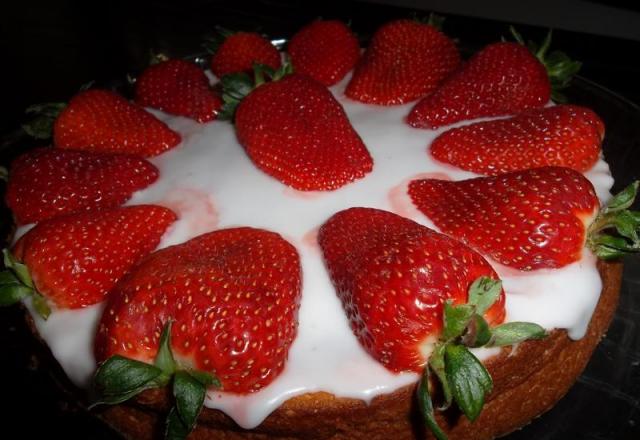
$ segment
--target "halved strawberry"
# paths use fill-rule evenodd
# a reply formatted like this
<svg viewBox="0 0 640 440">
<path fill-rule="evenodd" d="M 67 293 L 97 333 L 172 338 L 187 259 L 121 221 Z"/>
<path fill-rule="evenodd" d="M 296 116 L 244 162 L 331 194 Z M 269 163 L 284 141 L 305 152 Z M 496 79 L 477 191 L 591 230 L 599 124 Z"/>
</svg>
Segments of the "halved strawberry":
<svg viewBox="0 0 640 440">
<path fill-rule="evenodd" d="M 412 20 L 396 20 L 383 25 L 373 36 L 369 46 L 357 66 L 345 92 L 346 96 L 362 102 L 381 105 L 392 105 L 405 103 L 423 97 L 436 89 L 440 83 L 456 69 L 460 61 L 458 51 L 453 41 L 431 25 Z"/>
<path fill-rule="evenodd" d="M 176 215 L 167 208 L 151 205 L 141 205 L 63 216 L 43 221 L 28 232 L 16 243 L 12 255 L 5 249 L 5 265 L 9 271 L 3 272 L 0 292 L 3 296 L 13 294 L 8 287 L 13 286 L 22 293 L 17 300 L 33 294 L 44 315 L 48 315 L 48 305 L 52 304 L 59 308 L 81 308 L 103 301 L 117 281 L 142 258 L 155 249 L 166 230 L 176 219 Z"/>
<path fill-rule="evenodd" d="M 467 348 L 472 347 L 510 345 L 528 339 L 538 339 L 545 336 L 544 329 L 533 323 L 513 322 L 499 325 L 505 317 L 504 294 L 496 273 L 482 256 L 458 241 L 392 213 L 370 208 L 352 208 L 337 213 L 321 227 L 318 238 L 331 277 L 356 337 L 369 353 L 391 371 L 416 371 L 424 373 L 417 389 L 418 403 L 428 428 L 438 440 L 447 440 L 436 421 L 431 396 L 431 376 L 435 375 L 441 384 L 442 404 L 439 409 L 446 410 L 453 401 L 471 421 L 476 419 L 483 407 L 485 396 L 492 391 L 492 379 L 485 367 Z"/>
<path fill-rule="evenodd" d="M 340 81 L 356 64 L 360 56 L 360 46 L 357 38 L 350 28 L 341 21 L 333 20 L 317 20 L 304 27 L 291 38 L 287 48 L 295 72 L 307 75 L 327 86 L 333 85 Z"/>
<path fill-rule="evenodd" d="M 91 89 L 76 94 L 56 119 L 53 129 L 54 146 L 60 148 L 109 153 L 128 153 L 148 157 L 157 155 L 176 146 L 181 140 L 180 135 L 172 130 L 164 123 L 142 108 L 111 91 L 95 89 Z"/>
<path fill-rule="evenodd" d="M 171 348 L 179 362 L 190 368 L 216 374 L 224 391 L 243 394 L 258 391 L 270 383 L 284 368 L 289 348 L 297 332 L 297 312 L 300 300 L 301 276 L 299 256 L 294 247 L 277 234 L 263 230 L 250 228 L 233 228 L 201 235 L 185 243 L 160 250 L 150 255 L 114 288 L 100 323 L 95 343 L 96 360 L 103 362 L 115 355 L 151 363 L 157 354 L 162 330 L 169 321 L 173 322 Z"/>
<path fill-rule="evenodd" d="M 430 153 L 438 160 L 479 174 L 494 175 L 512 171 L 549 165 L 569 167 L 581 172 L 589 170 L 599 158 L 604 127 L 602 120 L 590 109 L 573 105 L 558 105 L 539 109 L 531 109 L 511 118 L 480 122 L 448 130 L 436 138 L 430 146 Z"/>
<path fill-rule="evenodd" d="M 627 211 L 635 196 L 637 182 L 611 201 L 598 215 L 599 202 L 592 185 L 583 175 L 573 169 L 558 167 L 544 167 L 488 177 L 484 177 L 454 182 L 428 179 L 412 181 L 409 186 L 409 194 L 417 208 L 428 216 L 441 231 L 458 239 L 502 264 L 522 270 L 563 267 L 580 259 L 586 243 L 601 258 L 615 258 L 626 252 L 639 252 L 640 214 Z M 602 235 L 604 231 L 613 227 L 617 230 L 617 236 Z"/>
<path fill-rule="evenodd" d="M 394 371 L 421 371 L 442 331 L 443 304 L 447 301 L 457 305 L 467 303 L 469 286 L 480 277 L 499 278 L 482 256 L 461 243 L 410 220 L 389 212 L 368 208 L 352 208 L 335 214 L 320 229 L 318 238 L 329 273 L 344 307 L 353 331 L 365 349 L 388 369 Z M 501 323 L 505 316 L 503 291 L 484 316 L 492 326 Z"/>
<path fill-rule="evenodd" d="M 285 184 L 301 191 L 323 191 L 336 189 L 365 176 L 373 168 L 373 161 L 360 137 L 353 128 L 340 104 L 325 86 L 304 75 L 292 74 L 279 80 L 260 85 L 243 99 L 238 106 L 235 116 L 235 123 L 238 139 L 256 166 Z"/>
<path fill-rule="evenodd" d="M 57 149 L 58 148 L 40 148 L 24 154 L 17 158 L 11 165 L 6 195 L 7 206 L 13 211 L 17 224 L 32 223 L 65 214 L 100 208 L 110 208 L 118 206 L 127 201 L 135 191 L 145 188 L 158 178 L 158 169 L 146 160 L 137 156 Z"/>
<path fill-rule="evenodd" d="M 222 105 L 222 99 L 211 89 L 208 79 L 203 70 L 193 63 L 179 59 L 170 59 L 148 67 L 139 77 L 136 82 L 135 97 L 136 103 L 142 106 L 155 108 L 172 114 L 189 117 L 199 122 L 207 122 L 215 119 Z"/>
<path fill-rule="evenodd" d="M 219 79 L 225 75 L 233 73 L 245 72 L 250 73 L 255 63 L 266 65 L 274 69 L 278 69 L 281 65 L 281 57 L 279 52 L 276 47 L 271 44 L 271 42 L 259 34 L 254 32 L 240 32 L 232 33 L 228 31 L 222 31 L 221 34 L 223 40 L 217 47 L 209 48 L 213 53 L 210 63 L 211 70 Z"/>
<path fill-rule="evenodd" d="M 509 115 L 521 112 L 530 108 L 542 108 L 552 96 L 552 91 L 556 91 L 567 86 L 571 77 L 579 70 L 581 64 L 571 60 L 559 51 L 546 56 L 550 43 L 550 32 L 540 48 L 527 48 L 519 35 L 512 30 L 519 43 L 501 42 L 490 44 L 477 53 L 433 93 L 417 103 L 408 115 L 407 122 L 414 127 L 433 129 L 459 121 L 482 117 Z"/>
</svg>

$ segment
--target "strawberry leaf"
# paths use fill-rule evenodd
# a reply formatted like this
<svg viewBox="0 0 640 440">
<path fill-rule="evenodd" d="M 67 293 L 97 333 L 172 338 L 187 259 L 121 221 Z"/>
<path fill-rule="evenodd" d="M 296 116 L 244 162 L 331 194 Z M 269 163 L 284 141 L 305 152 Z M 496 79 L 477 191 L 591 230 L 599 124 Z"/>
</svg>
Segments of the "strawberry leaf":
<svg viewBox="0 0 640 440">
<path fill-rule="evenodd" d="M 483 316 L 487 310 L 493 305 L 498 298 L 502 289 L 502 282 L 488 277 L 480 277 L 471 284 L 469 291 L 469 296 L 468 303 L 476 306 L 476 313 Z"/>
<path fill-rule="evenodd" d="M 626 187 L 621 191 L 609 200 L 604 209 L 603 208 L 604 213 L 608 213 L 622 211 L 628 209 L 633 203 L 637 194 L 638 188 L 640 181 L 636 181 Z"/>
<path fill-rule="evenodd" d="M 469 323 L 461 340 L 462 344 L 468 347 L 479 347 L 483 346 L 489 342 L 492 336 L 492 332 L 486 320 L 480 314 L 475 314 Z"/>
<path fill-rule="evenodd" d="M 172 376 L 175 373 L 177 366 L 170 347 L 170 334 L 173 321 L 169 320 L 164 327 L 160 338 L 158 351 L 155 360 L 154 365 L 158 368 L 168 377 Z"/>
<path fill-rule="evenodd" d="M 444 304 L 443 313 L 444 326 L 442 336 L 443 341 L 449 341 L 461 336 L 472 318 L 476 309 L 474 305 L 466 304 L 453 306 L 451 300 L 447 300 Z"/>
<path fill-rule="evenodd" d="M 22 125 L 23 130 L 29 135 L 37 139 L 47 139 L 51 137 L 53 129 L 53 125 L 57 117 L 66 106 L 66 103 L 43 103 L 29 106 L 24 113 L 35 116 L 31 121 L 26 124 Z"/>
<path fill-rule="evenodd" d="M 237 107 L 244 97 L 248 95 L 255 87 L 254 80 L 247 74 L 243 72 L 225 75 L 221 79 L 223 105 L 218 115 L 218 119 L 225 120 L 233 120 L 234 114 Z"/>
<path fill-rule="evenodd" d="M 7 248 L 3 249 L 4 263 L 5 267 L 14 273 L 17 278 L 21 283 L 30 288 L 34 288 L 33 282 L 29 273 L 27 266 L 21 263 L 13 256 Z"/>
<path fill-rule="evenodd" d="M 456 403 L 469 420 L 474 421 L 480 413 L 484 404 L 486 394 L 490 392 L 493 385 L 491 377 L 486 369 L 483 365 L 467 348 L 462 345 L 454 344 L 448 344 L 445 349 L 445 370 L 451 389 L 453 397 Z"/>
<path fill-rule="evenodd" d="M 149 364 L 115 355 L 110 358 L 99 367 L 95 375 L 93 383 L 93 392 L 95 396 L 91 407 L 101 404 L 117 404 L 127 400 L 147 389 L 159 387 L 166 385 L 167 380 L 161 369 Z"/>
<path fill-rule="evenodd" d="M 447 436 L 440 428 L 437 423 L 431 398 L 431 393 L 429 375 L 429 368 L 425 367 L 424 371 L 417 388 L 417 398 L 420 411 L 424 418 L 427 427 L 437 440 L 447 440 Z"/>
<path fill-rule="evenodd" d="M 51 309 L 48 304 L 46 300 L 42 295 L 35 291 L 34 290 L 32 297 L 32 304 L 36 311 L 44 320 L 48 319 L 51 313 Z"/>
<path fill-rule="evenodd" d="M 436 375 L 440 381 L 444 397 L 444 402 L 437 408 L 440 410 L 446 410 L 451 405 L 452 397 L 445 371 L 445 363 L 444 359 L 445 345 L 447 344 L 439 343 L 434 348 L 434 350 L 430 356 L 427 369 L 429 366 Z"/>
<path fill-rule="evenodd" d="M 541 339 L 546 337 L 546 333 L 545 329 L 535 323 L 523 322 L 511 322 L 509 323 L 503 324 L 492 329 L 492 338 L 487 344 L 488 347 L 499 347 L 519 343 L 531 339 Z"/>
<path fill-rule="evenodd" d="M 26 298 L 33 293 L 33 290 L 21 284 L 11 272 L 7 271 L 3 272 L 0 272 L 0 306 L 7 306 L 15 304 Z"/>
<path fill-rule="evenodd" d="M 206 394 L 206 386 L 187 372 L 185 371 L 176 371 L 173 384 L 173 392 L 175 399 L 177 412 L 180 419 L 189 432 L 193 429 L 202 408 Z"/>
<path fill-rule="evenodd" d="M 187 438 L 191 431 L 184 423 L 180 417 L 177 410 L 175 406 L 171 408 L 166 420 L 165 434 L 164 439 L 167 440 L 183 440 Z"/>
<path fill-rule="evenodd" d="M 206 387 L 211 387 L 220 388 L 221 384 L 218 378 L 210 373 L 197 370 L 187 370 L 190 375 L 196 380 Z"/>
</svg>

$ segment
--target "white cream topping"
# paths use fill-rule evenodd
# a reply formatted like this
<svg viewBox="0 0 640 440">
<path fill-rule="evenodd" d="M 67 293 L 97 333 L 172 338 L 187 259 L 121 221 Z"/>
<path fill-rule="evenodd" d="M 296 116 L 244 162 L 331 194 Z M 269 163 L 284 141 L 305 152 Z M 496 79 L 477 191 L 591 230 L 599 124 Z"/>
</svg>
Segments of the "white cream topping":
<svg viewBox="0 0 640 440">
<path fill-rule="evenodd" d="M 392 374 L 365 353 L 352 333 L 324 266 L 315 237 L 318 228 L 335 212 L 354 206 L 373 207 L 392 211 L 431 227 L 431 222 L 413 207 L 406 193 L 406 185 L 411 179 L 425 177 L 459 180 L 476 175 L 433 161 L 426 148 L 438 134 L 451 126 L 434 131 L 410 128 L 403 120 L 413 104 L 383 108 L 350 101 L 343 96 L 346 79 L 331 89 L 345 109 L 354 127 L 367 146 L 374 160 L 374 170 L 364 178 L 333 192 L 298 192 L 263 173 L 253 165 L 236 139 L 231 123 L 216 121 L 206 124 L 153 112 L 184 137 L 179 146 L 151 160 L 160 170 L 160 179 L 150 187 L 135 194 L 128 204 L 157 203 L 173 208 L 181 218 L 163 238 L 160 248 L 177 244 L 214 229 L 241 226 L 252 226 L 278 232 L 298 249 L 301 257 L 303 276 L 303 292 L 300 310 L 298 335 L 291 348 L 285 370 L 272 384 L 257 393 L 241 396 L 210 391 L 204 405 L 223 410 L 245 429 L 255 427 L 285 400 L 308 392 L 325 391 L 340 397 L 358 398 L 368 402 L 375 396 L 393 391 L 418 379 L 415 373 Z M 524 273 L 493 264 L 503 280 L 507 298 L 507 320 L 538 322 L 546 328 L 567 328 L 572 339 L 582 337 L 599 297 L 601 282 L 592 256 L 586 251 L 581 261 L 561 269 Z M 47 322 L 36 318 L 37 328 L 66 372 L 76 384 L 85 387 L 95 368 L 91 345 L 101 305 L 77 311 L 54 311 Z M 602 200 L 607 199 L 613 182 L 606 163 L 601 159 L 587 175 Z M 495 350 L 480 350 L 479 357 L 486 358 L 495 354 Z"/>
</svg>

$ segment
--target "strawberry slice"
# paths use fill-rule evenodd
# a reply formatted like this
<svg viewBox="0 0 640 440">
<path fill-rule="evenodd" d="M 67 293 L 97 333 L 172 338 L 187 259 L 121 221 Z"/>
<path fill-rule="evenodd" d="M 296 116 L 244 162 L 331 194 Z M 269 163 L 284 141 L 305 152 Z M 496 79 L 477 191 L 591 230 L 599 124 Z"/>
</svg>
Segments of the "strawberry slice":
<svg viewBox="0 0 640 440">
<path fill-rule="evenodd" d="M 222 100 L 210 87 L 208 79 L 203 70 L 193 63 L 179 59 L 170 59 L 150 66 L 140 75 L 136 82 L 135 102 L 142 106 L 155 108 L 173 114 L 188 117 L 201 123 L 210 121 L 215 119 L 222 105 Z"/>
<path fill-rule="evenodd" d="M 274 69 L 278 69 L 281 65 L 281 57 L 279 52 L 276 47 L 271 44 L 271 42 L 259 34 L 254 32 L 238 32 L 234 33 L 223 29 L 219 29 L 221 41 L 210 41 L 211 45 L 208 49 L 212 54 L 210 65 L 211 70 L 218 78 L 222 78 L 224 75 L 242 72 L 251 73 L 255 63 L 266 65 Z"/>
<path fill-rule="evenodd" d="M 181 141 L 181 137 L 164 123 L 142 108 L 111 91 L 95 89 L 89 89 L 74 96 L 55 121 L 53 129 L 54 145 L 59 148 L 82 150 L 95 152 L 135 154 L 148 157 L 157 155 L 176 146 Z"/>
<path fill-rule="evenodd" d="M 353 331 L 364 348 L 390 371 L 422 371 L 431 351 L 443 328 L 443 304 L 449 300 L 453 305 L 467 303 L 469 286 L 481 276 L 498 279 L 497 275 L 481 255 L 459 242 L 410 220 L 389 212 L 367 208 L 352 208 L 335 214 L 320 229 L 318 238 L 329 273 L 344 307 Z M 483 314 L 489 324 L 500 324 L 505 317 L 504 294 L 501 290 L 495 304 Z"/>
<path fill-rule="evenodd" d="M 442 232 L 459 239 L 502 264 L 522 270 L 563 267 L 580 259 L 586 242 L 595 254 L 604 258 L 615 258 L 626 252 L 639 252 L 640 214 L 625 210 L 632 204 L 637 188 L 637 182 L 610 201 L 597 217 L 599 202 L 592 185 L 583 175 L 573 169 L 558 167 L 544 167 L 498 175 L 454 182 L 429 179 L 411 181 L 409 188 L 409 194 L 413 202 Z M 604 235 L 605 230 L 613 228 L 617 230 L 616 236 Z"/>
<path fill-rule="evenodd" d="M 317 20 L 304 27 L 291 38 L 287 48 L 292 64 L 296 72 L 307 75 L 327 86 L 332 86 L 341 80 L 356 64 L 360 56 L 360 46 L 357 38 L 347 25 L 340 21 L 334 20 Z"/>
<path fill-rule="evenodd" d="M 559 105 L 540 109 L 531 109 L 511 118 L 481 122 L 450 129 L 436 138 L 431 145 L 430 151 L 434 158 L 466 170 L 485 175 L 495 175 L 507 172 L 550 165 L 568 167 L 583 172 L 589 170 L 599 159 L 604 126 L 602 120 L 592 111 L 586 108 L 573 105 Z"/>
<path fill-rule="evenodd" d="M 245 97 L 238 106 L 235 116 L 236 133 L 240 142 L 256 166 L 285 184 L 301 191 L 319 191 L 334 190 L 363 177 L 372 170 L 373 161 L 361 139 L 351 125 L 342 107 L 326 87 L 307 76 L 292 74 L 279 80 L 261 85 Z"/>
<path fill-rule="evenodd" d="M 48 303 L 63 309 L 81 308 L 103 301 L 117 281 L 135 264 L 154 249 L 167 229 L 176 219 L 176 215 L 167 208 L 151 205 L 140 205 L 104 211 L 99 211 L 63 216 L 41 222 L 28 232 L 16 243 L 12 255 L 5 249 L 5 266 L 10 270 L 2 273 L 0 296 L 15 294 L 16 288 L 20 293 L 18 300 L 30 294 L 36 298 L 36 305 L 48 317 Z M 7 286 L 15 286 L 14 292 L 8 292 Z"/>
<path fill-rule="evenodd" d="M 459 54 L 454 42 L 433 26 L 412 20 L 397 20 L 383 25 L 372 37 L 370 44 L 355 70 L 345 92 L 346 96 L 362 102 L 381 105 L 392 105 L 405 103 L 422 97 L 434 91 L 442 81 L 456 69 L 460 61 Z"/>
<path fill-rule="evenodd" d="M 277 234 L 254 228 L 235 228 L 212 232 L 195 238 L 185 243 L 160 250 L 150 255 L 113 289 L 101 321 L 95 343 L 96 358 L 100 363 L 116 355 L 152 364 L 158 351 L 161 332 L 168 322 L 174 322 L 170 348 L 182 364 L 196 370 L 213 373 L 218 377 L 224 391 L 243 394 L 258 391 L 270 383 L 284 368 L 289 348 L 296 334 L 301 285 L 300 261 L 296 249 Z"/>
<path fill-rule="evenodd" d="M 137 156 L 88 152 L 50 148 L 40 148 L 24 154 L 15 160 L 11 166 L 6 195 L 7 205 L 13 212 L 18 224 L 32 223 L 65 214 L 100 208 L 110 208 L 119 206 L 128 200 L 135 191 L 145 188 L 158 179 L 158 169 L 146 160 Z"/>
<path fill-rule="evenodd" d="M 534 53 L 525 47 L 521 37 L 512 30 L 519 42 L 500 42 L 489 45 L 476 54 L 458 71 L 444 82 L 440 88 L 417 103 L 408 115 L 407 122 L 413 127 L 433 129 L 459 121 L 482 117 L 509 115 L 531 108 L 542 108 L 552 96 L 552 84 L 556 99 L 561 99 L 557 91 L 567 86 L 571 78 L 579 69 L 581 64 L 571 60 L 562 52 L 555 52 L 546 57 L 552 34 L 548 34 L 540 49 L 532 48 Z"/>
</svg>

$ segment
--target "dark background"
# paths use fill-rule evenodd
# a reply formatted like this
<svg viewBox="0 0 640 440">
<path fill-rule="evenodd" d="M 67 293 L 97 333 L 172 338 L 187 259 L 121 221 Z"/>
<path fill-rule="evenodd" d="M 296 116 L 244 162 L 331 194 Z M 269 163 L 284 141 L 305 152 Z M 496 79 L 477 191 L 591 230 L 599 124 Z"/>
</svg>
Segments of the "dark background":
<svg viewBox="0 0 640 440">
<path fill-rule="evenodd" d="M 499 1 L 336 1 L 309 2 L 280 0 L 198 0 L 178 1 L 158 0 L 101 2 L 95 6 L 85 1 L 5 1 L 0 14 L 0 47 L 2 55 L 0 74 L 0 135 L 3 149 L 33 143 L 19 135 L 19 126 L 25 119 L 22 111 L 32 103 L 68 100 L 82 85 L 92 80 L 103 86 L 125 81 L 126 74 L 135 74 L 145 67 L 151 50 L 182 56 L 202 53 L 201 41 L 217 24 L 231 29 L 258 30 L 274 38 L 289 37 L 304 24 L 317 17 L 342 19 L 350 22 L 364 42 L 379 25 L 394 18 L 409 17 L 412 11 L 436 11 L 448 16 L 443 31 L 461 42 L 461 46 L 467 54 L 508 34 L 507 25 L 513 22 L 528 39 L 542 40 L 548 26 L 555 27 L 553 48 L 561 49 L 584 63 L 581 75 L 596 82 L 634 102 L 640 102 L 640 6 L 627 6 L 626 2 L 566 1 L 539 0 L 535 2 Z M 622 315 L 615 319 L 610 332 L 611 338 L 604 341 L 582 379 L 553 411 L 521 433 L 510 437 L 515 439 L 572 438 L 570 427 L 560 429 L 565 419 L 577 411 L 585 411 L 582 421 L 588 428 L 593 423 L 591 439 L 640 438 L 640 338 L 635 322 L 640 322 L 640 299 L 631 293 L 640 291 L 640 263 L 626 266 L 627 283 L 623 289 Z M 41 362 L 38 358 L 46 358 L 46 349 L 35 345 L 18 308 L 0 309 L 0 375 L 3 379 L 0 414 L 4 434 L 18 428 L 22 439 L 54 434 L 66 439 L 113 439 L 113 434 L 71 402 L 75 397 L 58 392 L 56 366 Z M 612 396 L 610 388 L 594 380 L 590 372 L 608 369 L 612 379 L 634 387 L 626 394 Z M 631 171 L 626 176 L 639 177 L 640 163 L 633 161 L 618 161 L 620 167 Z M 603 411 L 611 413 L 610 426 L 602 426 L 602 419 L 589 416 Z M 633 365 L 625 371 L 612 371 L 609 365 Z M 616 109 L 607 113 L 607 118 L 615 118 Z M 625 135 L 623 141 L 639 142 Z M 630 133 L 640 133 L 636 126 Z"/>
</svg>

